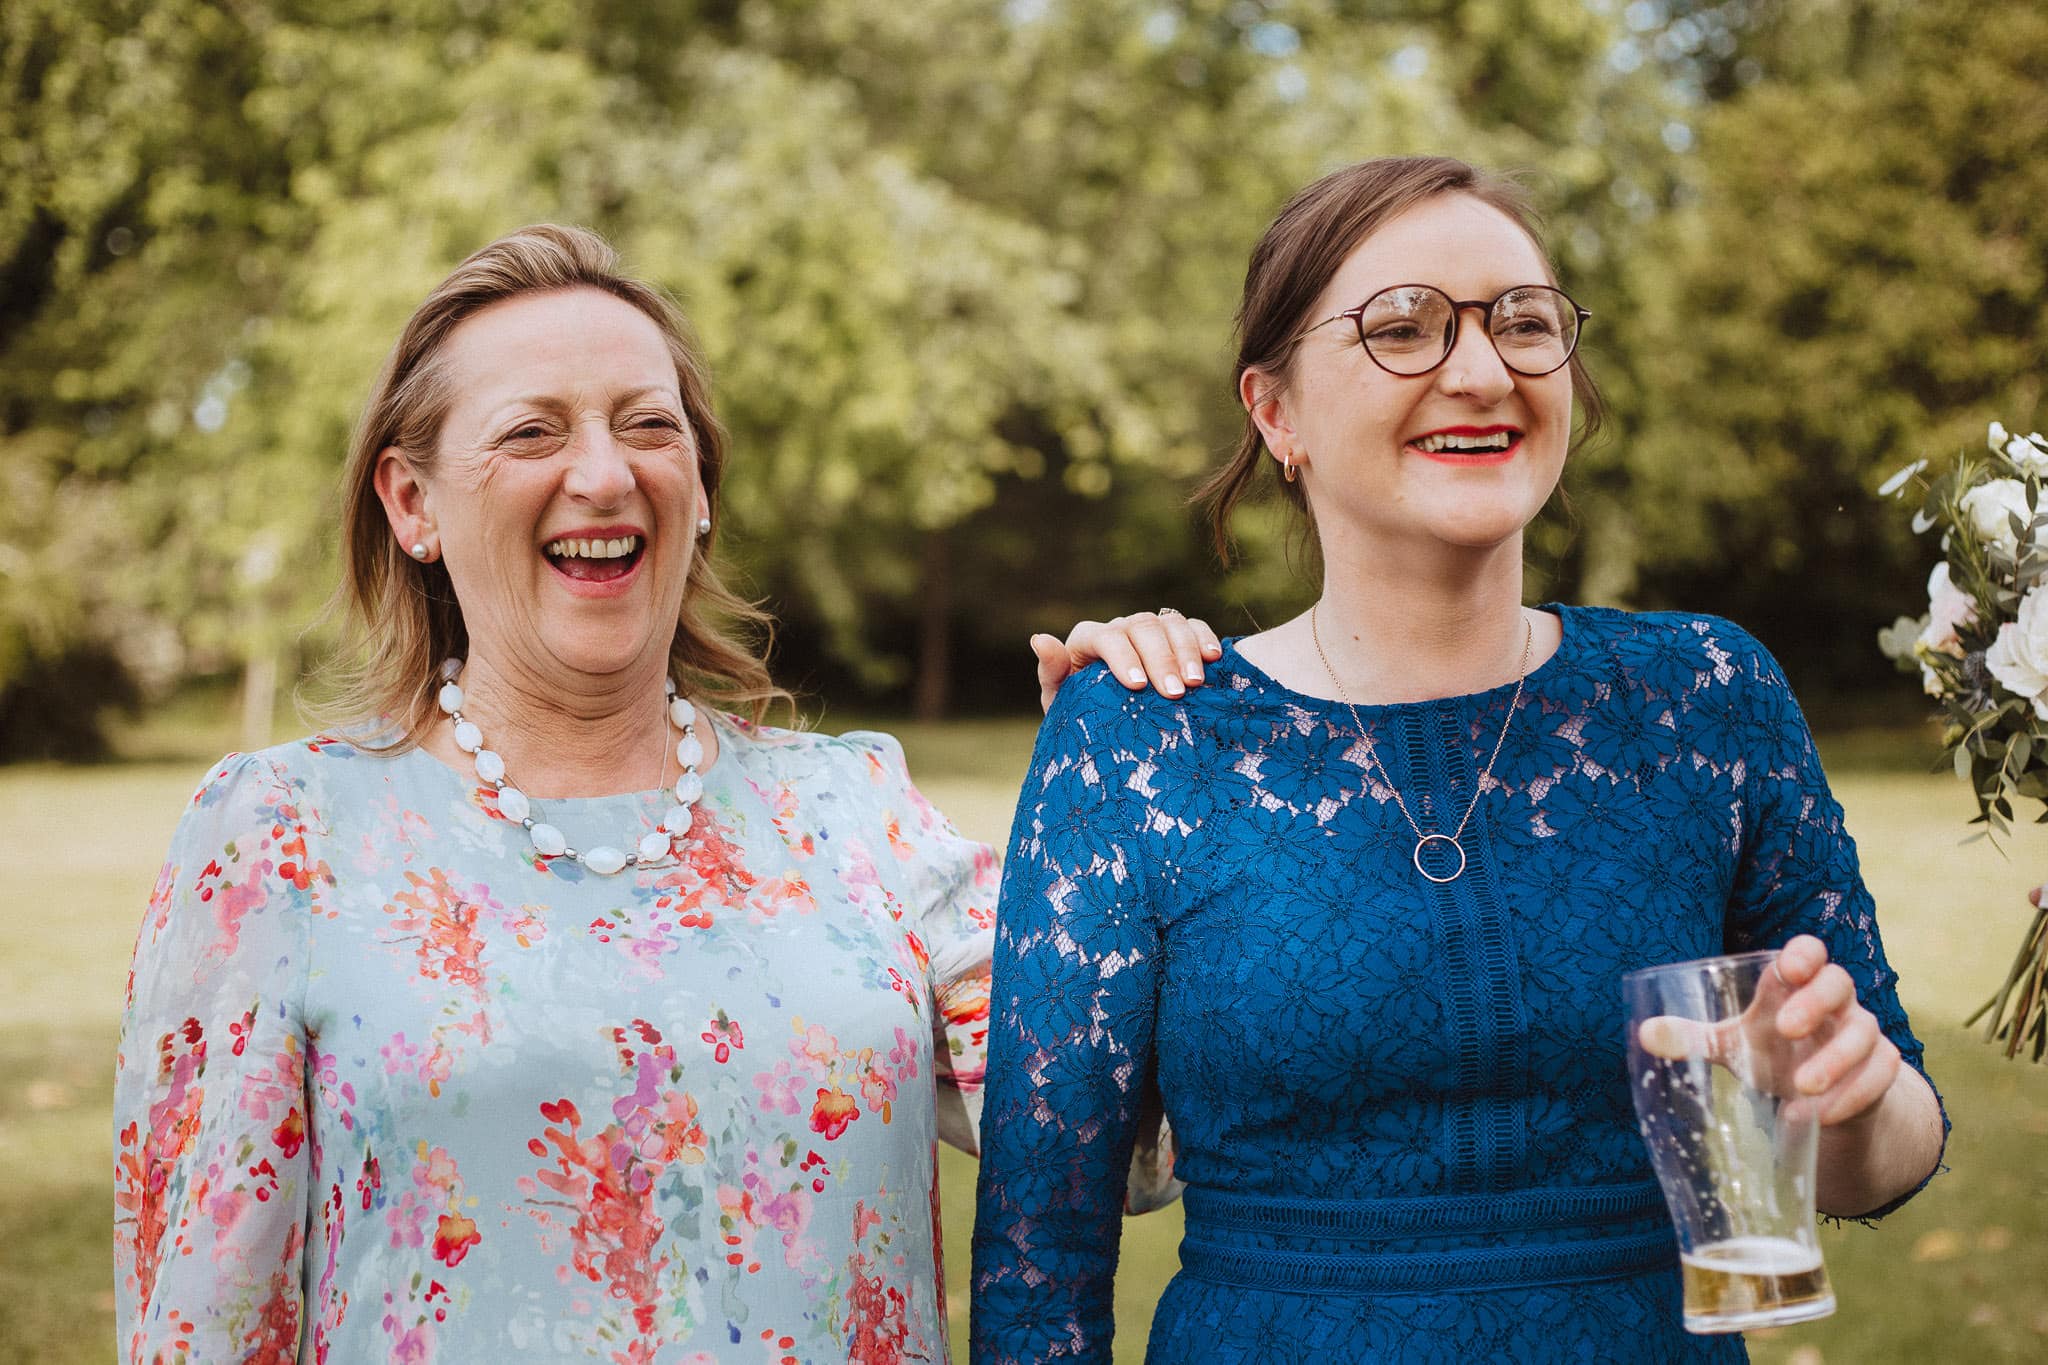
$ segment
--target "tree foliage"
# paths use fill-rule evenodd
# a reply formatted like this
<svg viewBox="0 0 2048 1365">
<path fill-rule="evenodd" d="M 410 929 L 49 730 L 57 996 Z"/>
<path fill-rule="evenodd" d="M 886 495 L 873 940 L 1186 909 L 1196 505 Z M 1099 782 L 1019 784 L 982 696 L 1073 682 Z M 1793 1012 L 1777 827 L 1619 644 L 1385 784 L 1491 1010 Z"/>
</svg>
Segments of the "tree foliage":
<svg viewBox="0 0 2048 1365">
<path fill-rule="evenodd" d="M 1568 479 L 1576 511 L 1538 528 L 1534 567 L 1553 594 L 1759 602 L 1796 577 L 1851 616 L 1887 578 L 1813 572 L 1880 534 L 1859 503 L 1876 466 L 2000 411 L 2012 422 L 2038 403 L 2042 242 L 2025 209 L 2041 202 L 2040 20 L 2028 13 L 1836 0 L 1792 12 L 1766 0 L 1091 0 L 702 0 L 689 4 L 308 0 L 14 0 L 0 26 L 0 707 L 77 650 L 115 656 L 150 688 L 293 651 L 332 579 L 335 474 L 359 400 L 405 314 L 456 259 L 526 221 L 587 222 L 682 302 L 705 342 L 736 449 L 727 522 L 743 565 L 783 618 L 794 680 L 889 690 L 920 674 L 927 705 L 958 689 L 1021 664 L 1024 631 L 1168 599 L 1241 627 L 1303 601 L 1271 507 L 1245 518 L 1251 566 L 1220 579 L 1179 503 L 1190 479 L 1233 440 L 1229 329 L 1246 250 L 1287 193 L 1319 173 L 1370 154 L 1435 149 L 1532 171 L 1567 283 L 1597 314 L 1586 346 L 1617 413 L 1612 438 L 1578 454 Z"/>
</svg>

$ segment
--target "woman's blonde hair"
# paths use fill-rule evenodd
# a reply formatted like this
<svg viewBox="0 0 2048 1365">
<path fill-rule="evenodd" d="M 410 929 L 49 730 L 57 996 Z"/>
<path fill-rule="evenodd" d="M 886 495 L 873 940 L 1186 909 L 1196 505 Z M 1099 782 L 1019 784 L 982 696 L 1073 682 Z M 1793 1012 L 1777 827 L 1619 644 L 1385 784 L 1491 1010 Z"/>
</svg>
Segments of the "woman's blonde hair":
<svg viewBox="0 0 2048 1365">
<path fill-rule="evenodd" d="M 617 253 L 602 238 L 581 228 L 544 224 L 521 228 L 470 255 L 434 290 L 409 319 L 377 379 L 352 439 L 342 486 L 342 581 L 329 608 L 342 618 L 342 648 L 327 669 L 330 698 L 320 709 L 353 726 L 375 725 L 380 746 L 396 752 L 416 746 L 439 715 L 434 699 L 441 659 L 466 656 L 469 637 L 445 566 L 415 561 L 397 542 L 374 485 L 378 456 L 394 446 L 418 467 L 430 465 L 452 398 L 445 356 L 448 339 L 464 321 L 493 304 L 527 294 L 590 287 L 624 300 L 654 321 L 668 344 L 707 499 L 701 514 L 713 522 L 693 555 L 670 654 L 671 674 L 686 691 L 718 706 L 745 711 L 758 723 L 770 704 L 790 697 L 773 683 L 763 658 L 772 635 L 772 618 L 722 584 L 710 559 L 718 528 L 718 498 L 726 457 L 726 436 L 711 407 L 707 369 L 677 307 L 659 290 L 621 273 Z"/>
</svg>

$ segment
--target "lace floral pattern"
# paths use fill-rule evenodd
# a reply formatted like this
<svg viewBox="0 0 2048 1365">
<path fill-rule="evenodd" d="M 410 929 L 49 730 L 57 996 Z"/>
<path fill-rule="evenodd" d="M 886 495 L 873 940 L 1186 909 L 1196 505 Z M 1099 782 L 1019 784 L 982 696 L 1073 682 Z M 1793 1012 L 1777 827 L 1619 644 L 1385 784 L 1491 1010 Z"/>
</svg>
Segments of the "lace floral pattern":
<svg viewBox="0 0 2048 1365">
<path fill-rule="evenodd" d="M 1124 689 L 1099 671 L 1070 682 L 1043 727 L 1012 835 L 999 918 L 973 1289 L 975 1361 L 1109 1360 L 1122 1176 L 1148 1086 L 1162 1094 L 1189 1194 L 1189 1243 L 1154 1321 L 1149 1360 L 1741 1360 L 1740 1341 L 1684 1336 L 1668 1224 L 1654 1198 L 1624 1074 L 1620 974 L 1638 967 L 1821 935 L 1911 1065 L 1921 1065 L 1849 839 L 1800 713 L 1774 661 L 1742 630 L 1715 618 L 1558 607 L 1563 646 L 1535 672 L 1463 839 L 1471 867 L 1449 886 L 1431 887 L 1410 863 L 1414 841 L 1380 774 L 1397 784 L 1423 830 L 1453 828 L 1472 796 L 1513 690 L 1357 711 L 1285 690 L 1228 648 L 1206 686 L 1177 701 Z M 1211 1206 L 1338 1211 L 1298 1237 L 1270 1219 L 1222 1219 Z M 1633 1224 L 1560 1213 L 1589 1191 L 1637 1209 Z M 1402 1284 L 1418 1255 L 1455 1269 L 1448 1281 Z M 1565 1268 L 1473 1288 L 1501 1263 Z"/>
</svg>

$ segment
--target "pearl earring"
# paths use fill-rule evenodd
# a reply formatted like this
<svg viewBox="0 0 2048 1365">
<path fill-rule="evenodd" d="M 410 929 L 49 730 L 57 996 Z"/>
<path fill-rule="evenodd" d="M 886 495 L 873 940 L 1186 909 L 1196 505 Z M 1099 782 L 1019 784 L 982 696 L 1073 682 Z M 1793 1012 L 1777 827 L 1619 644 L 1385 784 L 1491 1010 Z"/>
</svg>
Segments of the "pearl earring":
<svg viewBox="0 0 2048 1365">
<path fill-rule="evenodd" d="M 410 552 L 414 558 L 425 562 L 428 556 L 428 547 L 423 543 L 415 543 L 410 548 Z"/>
<path fill-rule="evenodd" d="M 711 528 L 712 522 L 707 516 L 698 520 L 697 527 L 697 533 L 700 537 L 708 534 Z"/>
</svg>

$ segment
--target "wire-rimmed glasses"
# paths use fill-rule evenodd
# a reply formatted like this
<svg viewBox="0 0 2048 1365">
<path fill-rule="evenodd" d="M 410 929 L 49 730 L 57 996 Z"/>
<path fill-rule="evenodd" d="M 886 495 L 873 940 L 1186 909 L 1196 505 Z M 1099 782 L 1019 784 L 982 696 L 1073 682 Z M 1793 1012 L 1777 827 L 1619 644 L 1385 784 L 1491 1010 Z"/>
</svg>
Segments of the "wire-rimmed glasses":
<svg viewBox="0 0 2048 1365">
<path fill-rule="evenodd" d="M 1592 316 L 1561 290 L 1544 284 L 1510 287 L 1492 300 L 1455 300 L 1439 288 L 1424 284 L 1401 284 L 1381 290 L 1357 306 L 1310 326 L 1301 337 L 1333 322 L 1352 321 L 1366 355 L 1383 370 L 1406 378 L 1428 373 L 1444 362 L 1455 346 L 1463 310 L 1478 309 L 1486 316 L 1488 335 L 1505 366 L 1523 377 L 1540 377 L 1564 367 L 1575 352 L 1583 323 Z"/>
</svg>

